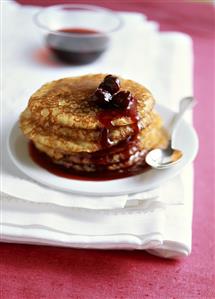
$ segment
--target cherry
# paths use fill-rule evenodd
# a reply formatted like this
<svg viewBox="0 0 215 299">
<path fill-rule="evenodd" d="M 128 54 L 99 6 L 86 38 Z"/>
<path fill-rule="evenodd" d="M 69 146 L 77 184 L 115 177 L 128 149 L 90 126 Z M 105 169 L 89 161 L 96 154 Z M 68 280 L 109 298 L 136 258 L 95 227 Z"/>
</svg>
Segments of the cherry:
<svg viewBox="0 0 215 299">
<path fill-rule="evenodd" d="M 109 92 L 109 93 L 113 95 L 114 94 L 119 91 L 120 87 L 120 82 L 118 78 L 114 76 L 110 75 L 107 75 L 99 86 L 99 88 L 103 89 L 104 90 Z"/>
<path fill-rule="evenodd" d="M 93 99 L 99 107 L 104 108 L 105 108 L 109 106 L 112 99 L 112 96 L 109 92 L 104 90 L 100 88 L 97 88 L 93 96 Z"/>
<path fill-rule="evenodd" d="M 121 91 L 113 95 L 112 99 L 112 103 L 115 107 L 123 109 L 129 109 L 129 108 L 133 101 L 133 98 L 130 92 L 128 91 Z"/>
<path fill-rule="evenodd" d="M 114 76 L 110 75 L 107 75 L 96 90 L 92 97 L 95 102 L 99 107 L 104 108 L 112 109 L 115 108 L 123 110 L 130 110 L 134 102 L 134 99 L 132 95 L 129 91 L 119 91 L 120 89 L 120 82 L 118 78 Z"/>
</svg>

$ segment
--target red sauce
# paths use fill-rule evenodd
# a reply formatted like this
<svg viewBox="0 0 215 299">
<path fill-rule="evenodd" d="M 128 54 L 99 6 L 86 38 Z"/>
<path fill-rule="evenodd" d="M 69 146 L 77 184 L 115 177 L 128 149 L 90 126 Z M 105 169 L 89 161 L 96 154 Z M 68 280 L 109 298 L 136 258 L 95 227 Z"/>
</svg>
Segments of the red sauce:
<svg viewBox="0 0 215 299">
<path fill-rule="evenodd" d="M 84 28 L 66 28 L 58 30 L 58 32 L 70 33 L 75 34 L 75 33 L 79 34 L 83 34 L 85 35 L 89 34 L 90 35 L 94 34 L 99 33 L 98 31 L 90 29 Z"/>
<path fill-rule="evenodd" d="M 45 169 L 49 172 L 57 176 L 62 177 L 69 179 L 72 179 L 86 181 L 102 181 L 111 180 L 129 177 L 140 174 L 150 169 L 144 162 L 142 165 L 136 165 L 122 171 L 104 171 L 102 168 L 101 171 L 93 172 L 80 172 L 75 170 L 71 168 L 67 168 L 63 166 L 53 163 L 50 157 L 36 149 L 36 148 L 31 141 L 29 144 L 29 152 L 31 157 L 33 161 L 41 167 Z"/>
<path fill-rule="evenodd" d="M 128 137 L 125 141 L 121 142 L 117 147 L 113 147 L 113 149 L 114 153 L 117 149 L 118 152 L 123 151 L 124 156 L 128 159 L 129 159 L 130 154 L 130 150 L 134 145 L 138 146 L 138 141 L 139 141 L 137 136 L 140 130 L 138 124 L 137 102 L 135 98 L 132 98 L 132 101 L 131 101 L 129 106 L 125 109 L 116 109 L 116 108 L 111 110 L 109 109 L 101 111 L 98 116 L 99 121 L 103 124 L 104 127 L 102 128 L 101 135 L 101 144 L 102 148 L 106 148 L 106 149 L 112 146 L 113 142 L 109 139 L 109 131 L 112 127 L 113 129 L 112 122 L 115 118 L 116 119 L 124 117 L 129 117 L 132 123 L 133 135 Z"/>
<path fill-rule="evenodd" d="M 71 64 L 84 64 L 89 63 L 97 59 L 107 48 L 109 44 L 109 39 L 106 35 L 94 30 L 85 28 L 64 28 L 48 34 L 46 38 L 46 42 L 49 48 L 59 60 Z M 68 33 L 66 34 L 59 34 L 61 33 Z"/>
</svg>

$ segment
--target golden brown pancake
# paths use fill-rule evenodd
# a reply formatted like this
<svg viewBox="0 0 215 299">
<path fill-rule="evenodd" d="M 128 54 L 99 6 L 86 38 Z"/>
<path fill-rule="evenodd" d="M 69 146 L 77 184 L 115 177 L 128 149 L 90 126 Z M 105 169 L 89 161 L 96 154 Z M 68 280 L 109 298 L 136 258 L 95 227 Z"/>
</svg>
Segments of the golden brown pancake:
<svg viewBox="0 0 215 299">
<path fill-rule="evenodd" d="M 105 163 L 108 164 L 117 163 L 127 159 L 129 157 L 124 157 L 126 151 L 127 156 L 126 141 L 122 141 L 118 146 L 113 147 L 107 151 L 105 150 L 101 150 L 94 152 L 90 152 L 82 151 L 78 153 L 69 151 L 64 151 L 63 148 L 50 147 L 46 145 L 39 142 L 34 141 L 35 146 L 41 151 L 47 153 L 54 161 L 60 160 L 68 162 L 72 162 L 80 164 L 84 164 L 97 163 L 104 164 L 104 157 L 105 159 Z M 166 131 L 162 128 L 162 122 L 159 116 L 157 114 L 152 124 L 146 128 L 141 131 L 138 137 L 139 139 L 138 143 L 130 146 L 129 151 L 129 155 L 131 156 L 143 150 L 149 150 L 155 148 L 165 148 L 167 144 L 167 135 Z"/>
<path fill-rule="evenodd" d="M 44 126 L 47 123 L 75 128 L 91 129 L 102 128 L 103 126 L 97 116 L 102 109 L 89 100 L 99 85 L 106 75 L 104 74 L 93 74 L 77 77 L 66 78 L 51 82 L 44 85 L 32 95 L 29 101 L 28 108 L 32 118 L 33 119 Z M 133 81 L 120 78 L 121 86 L 121 90 L 129 90 L 137 100 L 137 109 L 141 119 L 143 119 L 152 109 L 154 105 L 154 99 L 151 93 L 143 86 Z M 115 126 L 121 126 L 131 124 L 132 120 L 128 117 L 121 117 L 113 120 L 112 125 Z"/>
<path fill-rule="evenodd" d="M 46 136 L 55 135 L 61 137 L 69 138 L 73 140 L 93 142 L 98 141 L 101 137 L 101 129 L 93 129 L 73 128 L 65 126 L 61 126 L 57 124 L 51 124 L 47 122 L 43 126 L 32 118 L 27 107 L 22 114 L 20 120 L 20 124 L 23 131 L 26 136 L 31 139 L 35 138 L 36 135 L 42 135 Z M 126 138 L 134 133 L 133 127 L 130 125 L 123 125 L 125 126 L 112 127 L 109 131 L 109 136 L 110 140 L 115 142 L 120 141 Z M 154 112 L 146 115 L 145 119 L 143 124 L 142 119 L 139 120 L 140 128 L 143 128 L 147 126 L 152 122 L 154 116 Z"/>
<path fill-rule="evenodd" d="M 95 172 L 120 170 L 120 172 L 133 166 L 141 165 L 145 165 L 145 156 L 149 149 L 158 148 L 166 148 L 167 144 L 168 137 L 166 131 L 161 127 L 155 127 L 151 130 L 148 130 L 146 136 L 140 138 L 138 144 L 130 145 L 129 149 L 126 149 L 126 144 L 123 148 L 123 141 L 121 146 L 117 145 L 115 151 L 105 153 L 104 151 L 99 151 L 95 153 L 85 154 L 87 153 L 81 153 L 65 154 L 45 148 L 37 143 L 36 147 L 43 152 L 48 153 L 55 163 L 65 166 L 67 168 L 72 168 L 78 171 L 85 172 Z"/>
<path fill-rule="evenodd" d="M 78 129 L 66 127 L 61 127 L 58 125 L 54 125 L 46 127 L 45 128 L 38 124 L 30 118 L 29 119 L 28 114 L 26 109 L 22 116 L 20 122 L 23 132 L 27 137 L 35 142 L 51 147 L 52 146 L 57 149 L 60 149 L 66 152 L 80 152 L 84 151 L 89 152 L 93 152 L 101 149 L 102 145 L 98 142 L 101 138 L 101 129 L 87 130 L 89 129 Z M 108 132 L 108 138 L 115 144 L 125 139 L 130 136 L 134 133 L 132 126 L 126 125 L 127 126 L 116 127 L 112 127 Z M 154 112 L 149 115 L 150 122 L 155 123 L 155 121 L 158 121 L 159 116 Z"/>
<path fill-rule="evenodd" d="M 32 95 L 26 108 L 22 113 L 20 117 L 20 127 L 26 137 L 32 141 L 38 150 L 44 153 L 51 158 L 53 162 L 61 165 L 81 171 L 88 172 L 106 170 L 115 170 L 119 171 L 143 163 L 147 151 L 157 147 L 164 148 L 167 144 L 167 135 L 162 126 L 162 121 L 160 117 L 154 110 L 154 99 L 151 93 L 143 86 L 131 80 L 120 78 L 120 91 L 129 91 L 135 101 L 135 109 L 132 113 L 127 107 L 129 113 L 118 113 L 110 118 L 111 122 L 107 128 L 100 116 L 103 112 L 108 119 L 112 110 L 99 106 L 93 99 L 93 95 L 100 84 L 106 76 L 105 74 L 84 75 L 86 76 L 66 78 L 51 82 L 44 85 Z M 105 137 L 110 142 L 106 145 L 101 139 Z M 114 107 L 116 110 L 121 108 Z M 135 112 L 135 116 L 131 115 Z"/>
<path fill-rule="evenodd" d="M 41 131 L 43 130 L 36 130 L 39 128 L 35 124 L 31 127 L 32 126 L 24 126 L 24 122 L 21 121 L 22 127 L 24 134 L 36 144 L 43 145 L 45 147 L 54 148 L 56 151 L 66 153 L 68 154 L 72 152 L 87 152 L 89 153 L 98 151 L 102 149 L 102 144 L 98 141 L 100 141 L 100 136 L 101 132 L 99 132 L 98 137 L 91 141 L 87 138 L 85 140 L 81 138 L 81 139 L 73 138 L 69 136 L 65 136 L 53 134 L 47 130 Z M 156 138 L 148 138 L 153 136 L 152 134 L 154 126 L 156 129 L 161 127 L 161 120 L 159 116 L 154 111 L 152 117 L 152 122 L 149 126 L 142 130 L 141 129 L 140 135 L 143 136 L 147 135 L 149 136 L 144 143 L 146 148 L 150 150 L 150 145 L 156 141 Z M 122 127 L 118 127 L 119 131 L 115 130 L 121 138 L 120 139 L 112 138 L 113 142 L 113 145 L 115 145 L 119 142 L 125 139 L 129 134 L 132 135 L 132 129 L 128 130 L 123 134 L 123 130 L 124 126 Z M 122 131 L 120 135 L 120 130 Z M 140 137 L 144 139 L 144 137 Z"/>
</svg>

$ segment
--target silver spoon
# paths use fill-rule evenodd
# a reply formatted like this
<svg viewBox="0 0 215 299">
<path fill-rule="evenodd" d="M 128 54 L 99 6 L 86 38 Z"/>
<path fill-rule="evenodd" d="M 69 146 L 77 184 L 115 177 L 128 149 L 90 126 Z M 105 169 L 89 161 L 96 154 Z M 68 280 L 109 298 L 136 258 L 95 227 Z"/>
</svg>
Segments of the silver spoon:
<svg viewBox="0 0 215 299">
<path fill-rule="evenodd" d="M 180 101 L 179 106 L 179 111 L 173 118 L 168 129 L 169 137 L 170 135 L 168 145 L 166 149 L 155 149 L 150 151 L 146 156 L 145 160 L 147 164 L 154 168 L 159 169 L 165 169 L 173 166 L 179 163 L 183 155 L 182 151 L 181 151 L 177 149 L 173 149 L 172 144 L 172 138 L 185 112 L 188 109 L 194 106 L 195 102 L 194 98 L 192 97 L 185 97 Z"/>
</svg>

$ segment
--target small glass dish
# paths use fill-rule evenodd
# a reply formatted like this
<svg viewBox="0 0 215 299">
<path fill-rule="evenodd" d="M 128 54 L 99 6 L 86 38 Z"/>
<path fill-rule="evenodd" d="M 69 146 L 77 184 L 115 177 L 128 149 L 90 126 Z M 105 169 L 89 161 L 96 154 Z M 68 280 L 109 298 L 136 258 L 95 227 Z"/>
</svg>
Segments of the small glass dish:
<svg viewBox="0 0 215 299">
<path fill-rule="evenodd" d="M 58 59 L 66 63 L 73 64 L 84 64 L 92 62 L 102 55 L 102 53 L 108 49 L 111 43 L 111 39 L 113 34 L 122 27 L 122 21 L 118 14 L 110 10 L 96 6 L 91 5 L 71 4 L 67 4 L 63 5 L 57 5 L 42 9 L 35 15 L 34 20 L 36 24 L 42 31 L 45 44 Z"/>
</svg>

